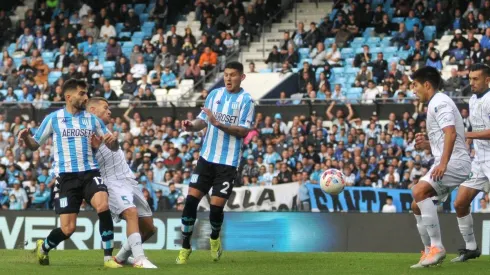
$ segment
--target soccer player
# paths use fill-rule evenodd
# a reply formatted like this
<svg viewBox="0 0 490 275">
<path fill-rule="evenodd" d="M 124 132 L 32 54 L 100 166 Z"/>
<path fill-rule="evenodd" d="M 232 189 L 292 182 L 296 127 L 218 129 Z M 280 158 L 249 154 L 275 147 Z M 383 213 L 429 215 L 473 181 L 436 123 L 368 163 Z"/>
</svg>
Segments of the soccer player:
<svg viewBox="0 0 490 275">
<path fill-rule="evenodd" d="M 224 77 L 225 87 L 214 89 L 207 97 L 203 108 L 197 119 L 190 121 L 184 121 L 183 126 L 186 131 L 200 131 L 207 127 L 206 134 L 203 141 L 197 166 L 193 172 L 182 216 L 182 226 L 183 242 L 182 247 L 176 260 L 177 264 L 186 264 L 192 251 L 190 242 L 199 202 L 212 188 L 209 217 L 212 231 L 210 236 L 211 256 L 214 261 L 218 261 L 222 253 L 222 248 L 219 236 L 224 217 L 223 212 L 224 206 L 232 191 L 242 153 L 243 139 L 248 133 L 253 121 L 254 113 L 254 104 L 250 94 L 240 87 L 241 83 L 245 78 L 242 64 L 238 62 L 231 62 L 225 65 Z"/>
<path fill-rule="evenodd" d="M 152 212 L 150 207 L 138 187 L 138 184 L 133 173 L 126 162 L 124 152 L 120 149 L 114 152 L 102 143 L 102 138 L 92 135 L 92 147 L 98 150 L 96 154 L 96 159 L 100 166 L 100 172 L 109 192 L 109 207 L 115 222 L 119 222 L 121 217 L 125 219 L 127 223 L 126 231 L 127 237 L 127 241 L 121 249 L 114 259 L 117 263 L 122 264 L 126 262 L 132 263 L 134 267 L 141 268 L 158 268 L 145 258 L 142 243 L 150 238 L 157 231 L 153 224 Z M 95 97 L 89 100 L 87 104 L 87 110 L 91 113 L 95 115 L 107 125 L 110 121 L 111 117 L 108 102 L 105 98 Z M 130 262 L 129 257 L 132 251 L 134 260 Z"/>
<path fill-rule="evenodd" d="M 475 64 L 471 66 L 469 75 L 470 85 L 474 95 L 469 100 L 470 118 L 472 132 L 467 132 L 466 137 L 469 142 L 473 141 L 475 148 L 475 157 L 472 163 L 470 177 L 459 187 L 457 196 L 454 204 L 457 216 L 459 228 L 465 242 L 465 248 L 459 250 L 459 256 L 451 260 L 453 262 L 462 262 L 479 257 L 482 254 L 477 245 L 473 230 L 473 220 L 470 211 L 470 206 L 472 201 L 480 191 L 485 191 L 487 194 L 490 190 L 490 167 L 490 135 L 490 94 L 488 94 L 490 81 L 490 67 L 484 64 Z"/>
<path fill-rule="evenodd" d="M 90 147 L 91 136 L 95 134 L 102 137 L 108 148 L 115 151 L 119 148 L 115 136 L 110 133 L 103 122 L 95 116 L 85 111 L 85 107 L 88 100 L 86 83 L 80 80 L 70 79 L 64 83 L 62 90 L 66 101 L 65 108 L 52 112 L 44 119 L 34 137 L 29 135 L 29 129 L 20 130 L 18 138 L 24 140 L 28 148 L 33 151 L 37 150 L 49 137 L 53 136 L 53 141 L 56 179 L 57 183 L 55 189 L 55 211 L 60 216 L 61 228 L 53 229 L 45 240 L 37 240 L 36 247 L 38 260 L 41 265 L 49 265 L 49 259 L 48 252 L 73 234 L 76 228 L 76 221 L 83 199 L 94 207 L 98 214 L 100 223 L 99 229 L 102 239 L 102 246 L 104 250 L 104 266 L 110 268 L 123 267 L 114 261 L 112 256 L 114 235 L 113 222 L 109 209 L 107 188 L 100 176 L 99 169 L 94 152 Z"/>
<path fill-rule="evenodd" d="M 429 171 L 412 189 L 414 200 L 412 207 L 417 223 L 417 227 L 421 236 L 425 249 L 419 262 L 411 268 L 417 268 L 440 264 L 446 258 L 446 252 L 442 242 L 437 210 L 433 197 L 440 201 L 445 201 L 452 190 L 465 181 L 471 171 L 471 160 L 465 144 L 465 136 L 463 121 L 458 109 L 452 99 L 443 93 L 437 92 L 443 80 L 438 71 L 431 67 L 426 67 L 416 71 L 412 77 L 414 81 L 414 89 L 420 101 L 428 104 L 426 125 L 429 140 L 421 133 L 416 134 L 416 149 L 430 149 L 434 159 L 434 163 Z"/>
</svg>

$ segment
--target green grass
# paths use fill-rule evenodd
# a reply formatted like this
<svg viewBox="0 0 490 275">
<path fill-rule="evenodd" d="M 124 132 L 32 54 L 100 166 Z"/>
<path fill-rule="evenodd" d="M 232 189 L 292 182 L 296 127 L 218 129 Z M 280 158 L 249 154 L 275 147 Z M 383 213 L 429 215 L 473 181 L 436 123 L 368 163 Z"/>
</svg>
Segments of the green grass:
<svg viewBox="0 0 490 275">
<path fill-rule="evenodd" d="M 410 265 L 418 261 L 419 254 L 357 253 L 272 253 L 250 252 L 225 252 L 220 262 L 216 263 L 212 262 L 209 253 L 205 251 L 194 251 L 187 265 L 175 265 L 175 259 L 178 251 L 147 251 L 146 253 L 150 260 L 160 268 L 156 270 L 142 270 L 129 267 L 115 270 L 103 269 L 102 264 L 102 251 L 76 251 L 72 250 L 60 251 L 51 251 L 50 256 L 51 266 L 39 266 L 32 252 L 23 250 L 0 250 L 0 269 L 2 275 L 27 274 L 61 274 L 65 275 L 92 274 L 176 274 L 180 275 L 189 274 L 193 275 L 204 274 L 216 275 L 223 274 L 239 275 L 243 274 L 250 275 L 264 274 L 268 275 L 311 274 L 388 274 L 392 275 L 409 274 L 472 274 L 489 274 L 490 263 L 490 257 L 486 256 L 466 263 L 450 263 L 450 259 L 456 255 L 448 255 L 445 262 L 442 266 L 415 270 L 408 269 Z"/>
</svg>

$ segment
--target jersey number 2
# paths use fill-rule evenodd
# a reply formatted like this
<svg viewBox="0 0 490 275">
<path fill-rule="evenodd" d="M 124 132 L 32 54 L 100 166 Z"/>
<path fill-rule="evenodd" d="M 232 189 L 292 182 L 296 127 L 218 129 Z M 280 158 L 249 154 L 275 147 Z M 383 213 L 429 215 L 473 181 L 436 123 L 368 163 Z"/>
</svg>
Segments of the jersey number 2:
<svg viewBox="0 0 490 275">
<path fill-rule="evenodd" d="M 226 194 L 227 194 L 227 190 L 229 189 L 230 185 L 230 183 L 228 182 L 224 182 L 223 184 L 224 188 L 220 190 L 221 193 Z"/>
</svg>

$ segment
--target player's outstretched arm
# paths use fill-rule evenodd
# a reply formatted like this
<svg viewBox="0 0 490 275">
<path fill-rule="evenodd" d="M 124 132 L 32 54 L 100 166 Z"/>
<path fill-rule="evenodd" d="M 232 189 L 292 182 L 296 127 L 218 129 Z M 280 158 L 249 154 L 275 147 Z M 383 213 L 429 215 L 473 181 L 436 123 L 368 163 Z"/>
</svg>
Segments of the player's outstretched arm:
<svg viewBox="0 0 490 275">
<path fill-rule="evenodd" d="M 490 140 L 490 130 L 483 130 L 485 131 L 473 132 L 466 132 L 465 135 L 466 139 L 471 139 L 486 140 Z"/>
<path fill-rule="evenodd" d="M 208 119 L 208 123 L 209 123 L 214 126 L 228 134 L 236 137 L 243 138 L 248 134 L 249 130 L 249 129 L 244 127 L 232 125 L 226 125 L 218 121 L 213 114 L 210 109 L 206 108 L 202 108 L 202 111 L 205 112 Z"/>
<path fill-rule="evenodd" d="M 30 134 L 30 130 L 28 129 L 22 129 L 24 130 L 20 130 L 18 134 L 18 138 L 19 140 L 23 140 L 26 145 L 31 151 L 35 151 L 39 149 L 40 146 Z"/>
</svg>

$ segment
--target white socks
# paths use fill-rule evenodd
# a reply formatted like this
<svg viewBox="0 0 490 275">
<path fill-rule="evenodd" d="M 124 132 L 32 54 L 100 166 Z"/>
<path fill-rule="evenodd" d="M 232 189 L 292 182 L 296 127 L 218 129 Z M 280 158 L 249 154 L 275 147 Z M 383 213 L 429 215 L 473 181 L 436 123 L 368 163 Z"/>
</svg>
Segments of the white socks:
<svg viewBox="0 0 490 275">
<path fill-rule="evenodd" d="M 426 228 L 431 241 L 431 246 L 435 246 L 441 248 L 443 248 L 441 237 L 440 227 L 437 212 L 437 208 L 434 204 L 431 198 L 426 199 L 417 203 L 417 204 L 421 212 L 422 223 Z"/>
<path fill-rule="evenodd" d="M 132 234 L 128 237 L 127 242 L 125 242 L 121 249 L 116 256 L 117 261 L 120 262 L 126 262 L 129 257 L 132 254 L 136 262 L 140 259 L 145 257 L 142 245 L 142 241 L 140 233 L 137 232 Z"/>
<path fill-rule="evenodd" d="M 471 213 L 466 216 L 461 218 L 457 218 L 460 231 L 466 244 L 466 249 L 470 250 L 474 250 L 478 247 L 477 246 L 473 230 L 473 221 Z"/>
<path fill-rule="evenodd" d="M 417 224 L 417 228 L 423 244 L 425 249 L 426 254 L 427 253 L 430 251 L 428 251 L 431 245 L 430 236 L 429 238 L 428 232 L 426 226 L 422 224 L 422 217 L 419 215 L 414 215 L 416 219 Z"/>
</svg>

